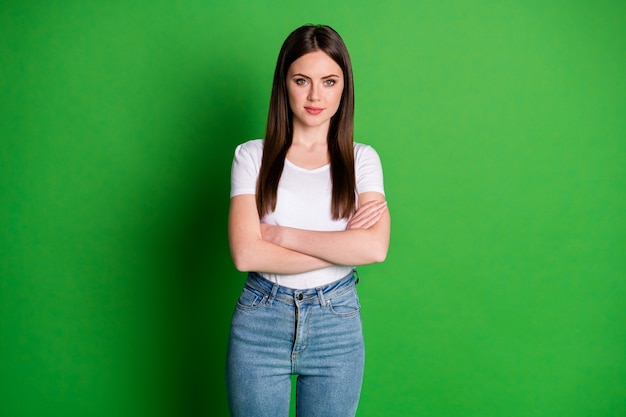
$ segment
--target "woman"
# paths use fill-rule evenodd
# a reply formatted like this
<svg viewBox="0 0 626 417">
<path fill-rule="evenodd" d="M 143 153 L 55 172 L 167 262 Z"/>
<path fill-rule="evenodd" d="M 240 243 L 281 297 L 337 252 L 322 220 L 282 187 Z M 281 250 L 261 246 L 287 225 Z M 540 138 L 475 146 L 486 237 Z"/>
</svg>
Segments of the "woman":
<svg viewBox="0 0 626 417">
<path fill-rule="evenodd" d="M 232 416 L 257 416 L 280 417 L 289 415 L 291 375 L 297 375 L 296 408 L 298 417 L 323 416 L 355 416 L 360 394 L 364 362 L 364 350 L 354 266 L 384 261 L 389 243 L 390 219 L 385 200 L 381 165 L 377 153 L 369 146 L 353 142 L 354 99 L 352 69 L 348 52 L 340 36 L 331 27 L 306 25 L 292 32 L 281 47 L 275 71 L 265 139 L 249 141 L 236 148 L 232 169 L 229 238 L 231 252 L 236 268 L 249 274 L 232 319 L 227 362 L 227 389 Z"/>
</svg>

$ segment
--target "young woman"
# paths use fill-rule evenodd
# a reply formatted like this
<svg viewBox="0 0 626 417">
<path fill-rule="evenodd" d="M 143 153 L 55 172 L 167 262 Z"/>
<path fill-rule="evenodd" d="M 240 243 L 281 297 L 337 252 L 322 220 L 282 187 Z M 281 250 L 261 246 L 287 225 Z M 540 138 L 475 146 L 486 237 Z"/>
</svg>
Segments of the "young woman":
<svg viewBox="0 0 626 417">
<path fill-rule="evenodd" d="M 390 219 L 385 200 L 380 159 L 372 147 L 353 142 L 354 95 L 352 70 L 348 52 L 340 36 L 331 27 L 306 25 L 288 35 L 280 51 L 275 71 L 265 139 L 249 141 L 237 147 L 232 167 L 229 236 L 232 257 L 237 270 L 248 272 L 248 277 L 232 318 L 226 375 L 229 406 L 233 417 L 286 417 L 289 413 L 291 375 L 297 375 L 296 406 L 298 417 L 346 417 L 355 415 L 360 394 L 364 363 L 364 348 L 358 299 L 355 288 L 358 278 L 354 266 L 384 261 L 389 243 Z"/>
</svg>

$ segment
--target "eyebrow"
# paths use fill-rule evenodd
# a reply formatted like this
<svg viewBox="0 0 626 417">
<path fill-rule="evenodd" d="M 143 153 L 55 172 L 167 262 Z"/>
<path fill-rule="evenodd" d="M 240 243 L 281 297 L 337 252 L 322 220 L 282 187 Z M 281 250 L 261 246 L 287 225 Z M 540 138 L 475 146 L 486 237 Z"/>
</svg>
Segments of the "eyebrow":
<svg viewBox="0 0 626 417">
<path fill-rule="evenodd" d="M 294 77 L 301 77 L 309 79 L 311 79 L 311 77 L 301 73 L 297 73 L 292 75 L 292 79 Z M 322 79 L 335 78 L 333 77 L 339 78 L 339 75 L 331 74 L 320 78 Z"/>
</svg>

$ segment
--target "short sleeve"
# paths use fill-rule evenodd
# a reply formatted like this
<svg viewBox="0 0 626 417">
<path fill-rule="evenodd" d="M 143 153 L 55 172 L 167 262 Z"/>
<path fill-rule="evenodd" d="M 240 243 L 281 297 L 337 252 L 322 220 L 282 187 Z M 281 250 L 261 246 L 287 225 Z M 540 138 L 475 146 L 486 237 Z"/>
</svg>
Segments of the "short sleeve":
<svg viewBox="0 0 626 417">
<path fill-rule="evenodd" d="M 243 194 L 256 194 L 256 185 L 261 163 L 262 153 L 262 141 L 258 140 L 254 140 L 239 145 L 235 150 L 231 171 L 231 186 L 230 197 Z"/>
<path fill-rule="evenodd" d="M 378 153 L 371 146 L 362 144 L 355 143 L 355 157 L 356 185 L 357 193 L 374 192 L 378 192 L 384 195 L 384 186 L 382 165 Z"/>
</svg>

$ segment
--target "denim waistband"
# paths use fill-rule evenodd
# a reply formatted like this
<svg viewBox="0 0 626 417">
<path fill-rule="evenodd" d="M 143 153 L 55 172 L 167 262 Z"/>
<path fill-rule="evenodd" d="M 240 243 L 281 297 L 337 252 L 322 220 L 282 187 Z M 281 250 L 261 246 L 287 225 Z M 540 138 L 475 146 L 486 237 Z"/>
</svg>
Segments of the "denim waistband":
<svg viewBox="0 0 626 417">
<path fill-rule="evenodd" d="M 267 296 L 267 303 L 271 305 L 274 300 L 280 301 L 292 304 L 307 304 L 320 303 L 323 307 L 326 303 L 326 300 L 335 297 L 353 289 L 359 281 L 359 277 L 355 268 L 351 273 L 338 280 L 323 286 L 307 289 L 295 289 L 279 285 L 268 280 L 256 272 L 249 272 L 246 284 L 251 287 Z"/>
</svg>

